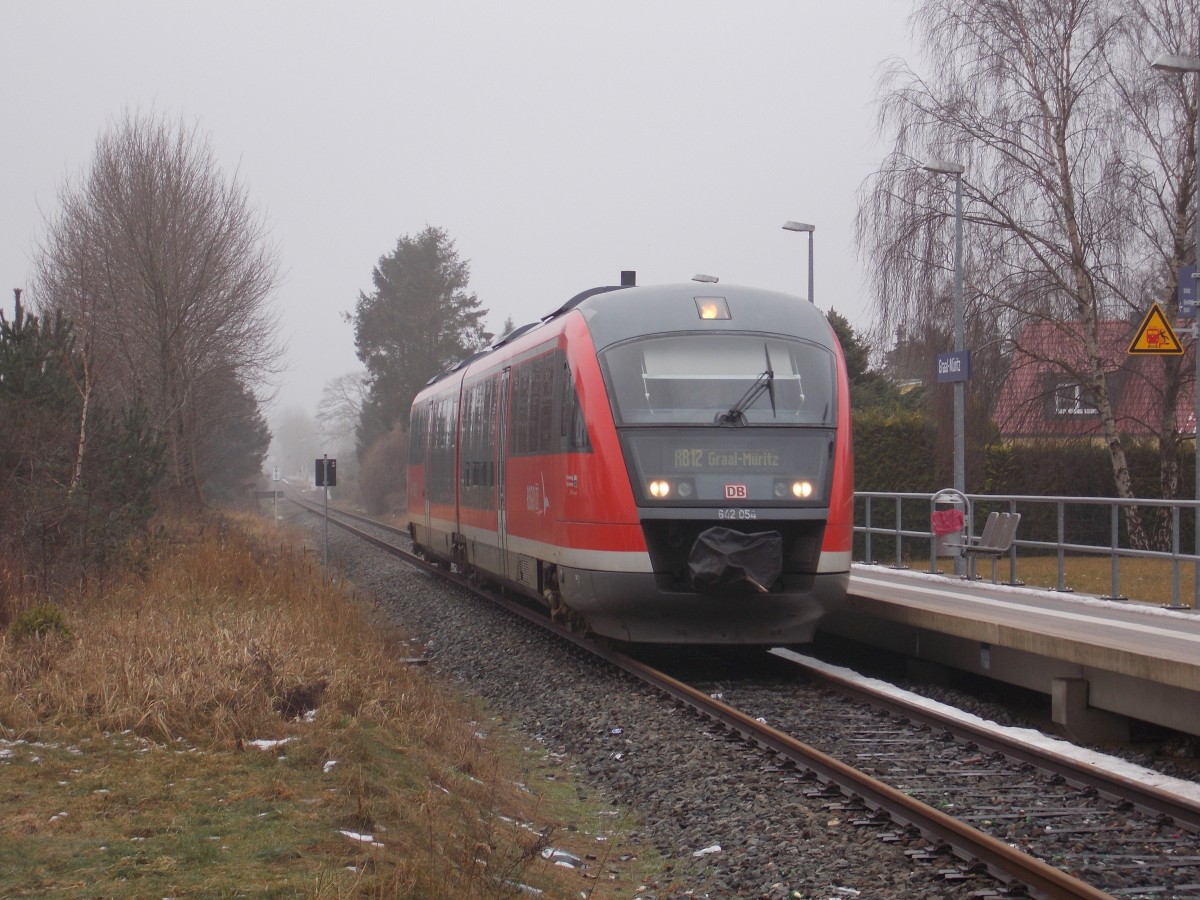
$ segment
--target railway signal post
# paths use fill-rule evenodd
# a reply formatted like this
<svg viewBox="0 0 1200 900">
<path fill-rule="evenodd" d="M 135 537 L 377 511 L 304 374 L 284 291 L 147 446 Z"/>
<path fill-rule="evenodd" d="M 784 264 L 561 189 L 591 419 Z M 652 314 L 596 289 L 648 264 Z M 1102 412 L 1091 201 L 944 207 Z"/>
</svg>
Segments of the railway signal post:
<svg viewBox="0 0 1200 900">
<path fill-rule="evenodd" d="M 336 485 L 336 459 L 330 459 L 326 453 L 323 458 L 315 460 L 315 485 L 323 488 L 324 498 L 324 523 L 323 546 L 323 567 L 327 572 L 328 556 L 328 511 L 329 487 Z"/>
</svg>

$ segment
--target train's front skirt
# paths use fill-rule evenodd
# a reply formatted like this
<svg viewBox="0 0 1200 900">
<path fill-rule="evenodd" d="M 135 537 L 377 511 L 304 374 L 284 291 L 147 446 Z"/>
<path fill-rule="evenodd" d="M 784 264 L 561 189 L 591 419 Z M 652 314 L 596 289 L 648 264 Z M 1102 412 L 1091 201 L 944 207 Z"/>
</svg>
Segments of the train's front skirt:
<svg viewBox="0 0 1200 900">
<path fill-rule="evenodd" d="M 783 539 L 779 532 L 771 531 L 748 534 L 721 527 L 712 527 L 701 533 L 694 542 L 688 558 L 688 576 L 695 589 L 703 593 L 729 593 L 741 588 L 764 594 L 768 593 L 782 572 L 783 562 Z"/>
<path fill-rule="evenodd" d="M 849 572 L 817 573 L 779 577 L 779 560 L 782 556 L 776 544 L 777 533 L 744 534 L 715 527 L 702 533 L 693 544 L 689 560 L 691 584 L 684 588 L 654 572 L 616 572 L 559 566 L 559 587 L 565 604 L 586 618 L 592 632 L 618 641 L 671 644 L 754 644 L 769 646 L 809 643 L 820 620 L 842 604 L 848 584 Z"/>
</svg>

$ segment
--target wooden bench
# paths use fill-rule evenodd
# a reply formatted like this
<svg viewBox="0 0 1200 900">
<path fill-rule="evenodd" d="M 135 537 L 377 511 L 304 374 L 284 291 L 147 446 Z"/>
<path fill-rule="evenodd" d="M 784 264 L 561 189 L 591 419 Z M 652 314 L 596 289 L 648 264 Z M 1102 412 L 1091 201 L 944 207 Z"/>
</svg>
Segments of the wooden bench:
<svg viewBox="0 0 1200 900">
<path fill-rule="evenodd" d="M 980 536 L 967 544 L 949 544 L 960 548 L 961 554 L 972 561 L 968 577 L 974 578 L 974 560 L 980 556 L 987 556 L 992 558 L 992 582 L 996 583 L 997 578 L 996 571 L 998 559 L 1009 552 L 1014 540 L 1021 517 L 1020 513 L 998 512 L 994 511 L 990 513 Z"/>
</svg>

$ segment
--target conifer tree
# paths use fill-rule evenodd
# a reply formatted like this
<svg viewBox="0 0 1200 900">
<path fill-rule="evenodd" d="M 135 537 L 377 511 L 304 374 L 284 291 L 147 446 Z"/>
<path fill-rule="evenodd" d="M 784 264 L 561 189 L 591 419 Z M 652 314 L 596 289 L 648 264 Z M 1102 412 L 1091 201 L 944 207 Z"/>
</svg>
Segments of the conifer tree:
<svg viewBox="0 0 1200 900">
<path fill-rule="evenodd" d="M 390 431 L 398 423 L 406 425 L 412 398 L 431 377 L 486 345 L 493 335 L 483 330 L 486 311 L 475 294 L 468 291 L 469 263 L 458 256 L 453 240 L 440 228 L 429 226 L 415 236 L 402 236 L 391 253 L 380 258 L 373 272 L 374 291 L 360 294 L 353 317 L 357 354 L 368 370 L 368 388 L 357 433 L 359 459 L 373 442 Z"/>
<path fill-rule="evenodd" d="M 78 390 L 83 368 L 71 323 L 59 313 L 48 322 L 26 312 L 18 292 L 12 321 L 0 311 L 0 466 L 0 550 L 10 571 L 36 576 L 39 587 L 48 594 L 54 585 L 75 582 L 108 562 L 130 534 L 148 520 L 153 511 L 150 494 L 163 472 L 164 447 L 157 433 L 148 427 L 144 405 L 136 401 L 123 411 L 112 411 L 97 403 L 86 431 L 81 427 L 82 396 Z M 4 584 L 0 582 L 0 612 L 4 607 Z"/>
</svg>

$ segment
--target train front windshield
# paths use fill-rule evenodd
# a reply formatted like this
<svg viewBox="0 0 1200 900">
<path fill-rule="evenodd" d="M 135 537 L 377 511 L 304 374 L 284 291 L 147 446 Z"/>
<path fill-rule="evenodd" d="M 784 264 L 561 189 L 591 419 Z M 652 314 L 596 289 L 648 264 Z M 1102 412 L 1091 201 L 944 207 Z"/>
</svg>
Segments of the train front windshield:
<svg viewBox="0 0 1200 900">
<path fill-rule="evenodd" d="M 835 425 L 834 358 L 828 350 L 814 343 L 758 335 L 710 333 L 645 338 L 611 347 L 602 354 L 618 421 L 623 424 L 758 425 Z"/>
</svg>

